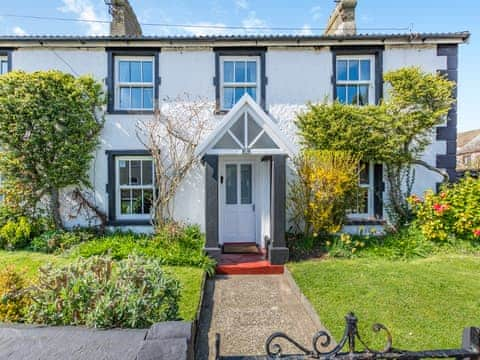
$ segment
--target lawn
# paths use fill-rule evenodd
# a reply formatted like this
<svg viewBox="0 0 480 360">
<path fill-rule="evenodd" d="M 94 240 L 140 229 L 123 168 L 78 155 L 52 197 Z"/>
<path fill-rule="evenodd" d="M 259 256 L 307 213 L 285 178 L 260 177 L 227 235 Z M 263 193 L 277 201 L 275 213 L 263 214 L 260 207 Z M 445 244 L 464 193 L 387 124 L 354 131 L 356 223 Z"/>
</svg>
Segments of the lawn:
<svg viewBox="0 0 480 360">
<path fill-rule="evenodd" d="M 178 280 L 182 286 L 182 295 L 179 307 L 180 317 L 185 320 L 193 320 L 196 314 L 199 302 L 201 291 L 201 287 L 203 275 L 203 270 L 199 268 L 178 266 L 165 266 L 164 269 Z M 24 251 L 16 251 L 12 252 L 0 250 L 0 270 L 8 265 L 12 265 L 25 272 L 26 277 L 30 279 L 34 279 L 39 267 L 45 264 L 49 263 L 61 265 L 73 260 L 61 256 L 57 256 L 34 252 Z"/>
<path fill-rule="evenodd" d="M 340 340 L 344 327 L 344 315 L 350 311 L 354 311 L 359 320 L 360 333 L 366 341 L 383 349 L 383 339 L 371 332 L 371 325 L 376 322 L 381 322 L 392 331 L 394 348 L 417 349 L 456 348 L 460 347 L 463 328 L 469 326 L 480 326 L 480 257 L 453 255 L 444 255 L 408 261 L 391 261 L 380 259 L 328 260 L 310 260 L 287 265 L 296 281 L 319 315 L 323 323 L 333 334 L 336 340 Z"/>
</svg>

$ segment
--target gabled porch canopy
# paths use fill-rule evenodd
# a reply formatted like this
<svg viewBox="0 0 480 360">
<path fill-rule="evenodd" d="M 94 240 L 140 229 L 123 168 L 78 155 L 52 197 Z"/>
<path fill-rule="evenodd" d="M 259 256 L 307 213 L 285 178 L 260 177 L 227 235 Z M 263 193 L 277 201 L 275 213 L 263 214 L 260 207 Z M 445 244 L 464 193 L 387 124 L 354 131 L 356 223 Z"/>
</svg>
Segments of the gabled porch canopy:
<svg viewBox="0 0 480 360">
<path fill-rule="evenodd" d="M 219 125 L 198 148 L 198 156 L 211 155 L 240 155 L 244 154 L 263 155 L 285 154 L 291 156 L 296 152 L 294 147 L 281 131 L 275 123 L 253 99 L 246 93 L 229 112 L 223 119 Z"/>
</svg>

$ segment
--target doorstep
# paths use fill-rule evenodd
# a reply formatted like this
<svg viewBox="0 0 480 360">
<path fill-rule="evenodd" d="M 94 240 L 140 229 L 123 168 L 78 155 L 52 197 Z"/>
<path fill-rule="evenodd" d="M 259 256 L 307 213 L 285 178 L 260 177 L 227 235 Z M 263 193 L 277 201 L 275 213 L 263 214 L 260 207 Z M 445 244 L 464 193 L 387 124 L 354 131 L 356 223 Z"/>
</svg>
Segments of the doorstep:
<svg viewBox="0 0 480 360">
<path fill-rule="evenodd" d="M 216 275 L 265 275 L 284 274 L 284 265 L 273 265 L 266 259 L 265 252 L 261 250 L 259 254 L 221 254 L 220 259 L 216 267 Z"/>
</svg>

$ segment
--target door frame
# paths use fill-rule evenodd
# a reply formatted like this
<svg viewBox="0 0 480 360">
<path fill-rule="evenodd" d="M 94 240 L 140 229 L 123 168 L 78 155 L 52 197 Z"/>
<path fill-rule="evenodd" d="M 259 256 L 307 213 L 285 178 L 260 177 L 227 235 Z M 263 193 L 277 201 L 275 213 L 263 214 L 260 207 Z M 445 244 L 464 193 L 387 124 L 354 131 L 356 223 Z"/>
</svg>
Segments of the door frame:
<svg viewBox="0 0 480 360">
<path fill-rule="evenodd" d="M 254 241 L 257 245 L 261 245 L 261 242 L 257 235 L 257 229 L 259 218 L 259 209 L 256 202 L 257 198 L 257 186 L 258 188 L 257 179 L 257 159 L 250 156 L 219 156 L 218 193 L 219 220 L 218 227 L 219 235 L 218 240 L 220 245 L 224 244 L 223 236 L 224 228 L 224 219 L 225 193 L 225 187 L 221 182 L 221 176 L 225 177 L 225 166 L 228 164 L 252 164 L 252 206 L 255 206 L 254 217 Z"/>
</svg>

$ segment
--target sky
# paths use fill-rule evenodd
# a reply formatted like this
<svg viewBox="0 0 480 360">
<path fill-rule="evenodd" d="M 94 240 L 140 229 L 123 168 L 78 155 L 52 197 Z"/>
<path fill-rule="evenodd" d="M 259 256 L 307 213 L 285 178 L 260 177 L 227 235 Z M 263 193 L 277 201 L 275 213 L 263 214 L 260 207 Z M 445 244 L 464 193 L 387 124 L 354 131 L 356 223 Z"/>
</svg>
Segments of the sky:
<svg viewBox="0 0 480 360">
<path fill-rule="evenodd" d="M 151 0 L 129 0 L 142 24 L 150 23 L 189 26 L 142 26 L 144 34 L 153 35 L 192 35 L 246 33 L 250 34 L 263 33 L 280 33 L 321 34 L 331 12 L 335 5 L 333 0 Z M 358 33 L 425 32 L 452 32 L 469 30 L 472 34 L 469 43 L 461 46 L 459 54 L 458 116 L 458 130 L 463 131 L 480 128 L 480 112 L 477 107 L 480 103 L 480 98 L 473 89 L 480 87 L 480 46 L 476 36 L 480 31 L 480 0 L 404 0 L 400 1 L 386 0 L 358 0 L 356 16 Z M 10 15 L 31 15 L 39 17 L 53 17 L 88 20 L 109 20 L 109 15 L 104 0 L 0 0 L 0 34 L 71 35 L 91 35 L 108 34 L 108 24 L 99 23 L 75 22 L 19 18 Z M 263 29 L 226 29 L 225 26 L 246 27 L 259 27 Z M 275 30 L 279 27 L 295 28 L 293 30 Z M 202 26 L 216 26 L 213 28 L 206 28 Z"/>
</svg>

